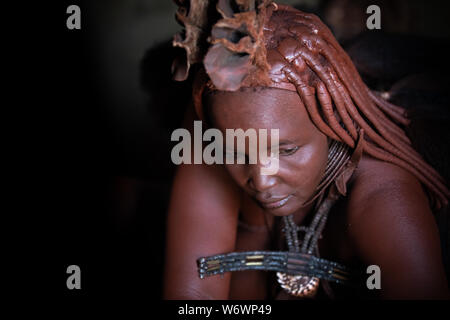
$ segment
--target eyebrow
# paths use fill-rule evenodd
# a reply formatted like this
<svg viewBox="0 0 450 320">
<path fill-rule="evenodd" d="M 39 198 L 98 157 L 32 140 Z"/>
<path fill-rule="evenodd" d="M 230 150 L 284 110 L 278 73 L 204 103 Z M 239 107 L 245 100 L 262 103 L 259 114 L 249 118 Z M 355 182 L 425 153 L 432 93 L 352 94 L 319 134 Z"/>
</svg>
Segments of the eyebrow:
<svg viewBox="0 0 450 320">
<path fill-rule="evenodd" d="M 283 140 L 278 143 L 278 147 L 284 146 L 287 145 L 294 145 L 298 146 L 299 144 L 298 140 L 297 142 L 295 142 L 291 140 Z"/>
<path fill-rule="evenodd" d="M 297 144 L 292 141 L 288 140 L 282 140 L 284 141 L 280 141 L 278 145 L 280 146 L 292 144 Z"/>
<path fill-rule="evenodd" d="M 283 140 L 278 143 L 278 147 L 285 146 L 285 145 L 289 145 L 293 144 L 294 145 L 299 146 L 299 143 L 296 143 L 290 140 Z M 224 150 L 229 151 L 227 152 L 234 151 L 239 151 L 237 150 L 231 150 L 227 148 L 226 144 L 224 144 L 225 146 Z M 269 143 L 267 146 L 268 149 L 272 147 L 271 146 Z M 276 144 L 275 146 L 277 146 Z"/>
<path fill-rule="evenodd" d="M 296 143 L 290 140 L 283 140 L 278 143 L 278 145 L 275 145 L 273 146 L 278 148 L 278 149 L 283 146 L 290 145 L 294 145 L 299 146 L 299 143 Z M 270 150 L 271 146 L 269 143 L 267 146 L 268 150 L 269 148 Z"/>
</svg>

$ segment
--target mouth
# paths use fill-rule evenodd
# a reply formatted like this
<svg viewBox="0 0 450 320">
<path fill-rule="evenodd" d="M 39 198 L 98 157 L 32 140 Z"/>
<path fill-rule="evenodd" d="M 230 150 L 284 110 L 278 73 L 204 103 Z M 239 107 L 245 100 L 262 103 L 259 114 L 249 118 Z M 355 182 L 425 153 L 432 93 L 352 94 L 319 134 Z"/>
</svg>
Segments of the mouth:
<svg viewBox="0 0 450 320">
<path fill-rule="evenodd" d="M 273 202 L 262 202 L 260 201 L 258 202 L 262 205 L 261 206 L 267 209 L 276 209 L 280 208 L 286 204 L 293 195 L 292 194 Z"/>
</svg>

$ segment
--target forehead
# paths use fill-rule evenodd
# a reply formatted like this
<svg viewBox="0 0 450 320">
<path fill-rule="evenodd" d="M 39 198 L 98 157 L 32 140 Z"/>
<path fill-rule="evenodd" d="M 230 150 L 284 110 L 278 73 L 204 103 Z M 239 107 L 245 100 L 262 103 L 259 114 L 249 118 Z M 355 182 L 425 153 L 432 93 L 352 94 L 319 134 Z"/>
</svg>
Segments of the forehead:
<svg viewBox="0 0 450 320">
<path fill-rule="evenodd" d="M 259 129 L 280 129 L 280 138 L 283 134 L 290 135 L 294 132 L 298 134 L 305 134 L 315 129 L 303 104 L 297 93 L 285 90 L 272 88 L 265 88 L 260 90 L 246 89 L 245 91 L 233 92 L 220 92 L 213 95 L 208 98 L 208 112 L 213 125 L 221 129 L 232 129 L 241 128 L 245 130 L 250 128 Z"/>
</svg>

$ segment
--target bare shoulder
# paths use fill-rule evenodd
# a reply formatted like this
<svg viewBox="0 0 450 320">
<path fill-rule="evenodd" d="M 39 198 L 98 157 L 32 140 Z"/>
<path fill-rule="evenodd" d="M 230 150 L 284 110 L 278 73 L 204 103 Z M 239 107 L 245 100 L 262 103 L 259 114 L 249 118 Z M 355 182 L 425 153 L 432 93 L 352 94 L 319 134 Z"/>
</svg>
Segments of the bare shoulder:
<svg viewBox="0 0 450 320">
<path fill-rule="evenodd" d="M 424 195 L 419 199 L 428 201 L 417 178 L 407 171 L 399 166 L 364 155 L 361 160 L 355 173 L 355 178 L 354 180 L 356 195 L 360 197 L 368 193 L 383 192 L 383 190 L 391 189 L 407 189 L 408 192 L 416 192 Z"/>
<path fill-rule="evenodd" d="M 429 204 L 428 199 L 418 179 L 406 170 L 396 165 L 369 157 L 364 155 L 355 173 L 351 190 L 348 200 L 348 220 L 350 224 L 355 223 L 361 223 L 369 219 L 371 222 L 367 227 L 376 226 L 375 222 L 394 224 L 401 224 L 404 226 L 414 223 L 422 225 L 434 223 L 434 219 Z M 412 237 L 418 233 L 411 233 Z"/>
<path fill-rule="evenodd" d="M 349 236 L 358 256 L 364 263 L 369 265 L 374 264 L 380 266 L 382 274 L 382 285 L 381 296 L 387 298 L 429 298 L 449 297 L 446 278 L 442 262 L 440 243 L 438 230 L 425 193 L 419 181 L 407 171 L 395 165 L 368 157 L 364 156 L 355 172 L 352 187 L 348 198 L 347 215 Z"/>
</svg>

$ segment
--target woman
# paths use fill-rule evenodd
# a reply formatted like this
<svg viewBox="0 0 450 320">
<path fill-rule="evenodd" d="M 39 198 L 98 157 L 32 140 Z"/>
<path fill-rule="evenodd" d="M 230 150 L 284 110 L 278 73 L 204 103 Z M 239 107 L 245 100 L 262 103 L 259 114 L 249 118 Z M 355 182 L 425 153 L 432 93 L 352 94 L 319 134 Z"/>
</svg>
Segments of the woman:
<svg viewBox="0 0 450 320">
<path fill-rule="evenodd" d="M 196 65 L 192 105 L 187 114 L 186 126 L 192 130 L 193 120 L 200 120 L 224 133 L 226 129 L 279 129 L 279 171 L 273 175 L 261 175 L 261 168 L 268 164 L 180 165 L 174 181 L 168 219 L 168 233 L 165 284 L 165 297 L 171 299 L 287 299 L 299 297 L 320 297 L 450 298 L 441 256 L 438 232 L 431 209 L 446 206 L 450 193 L 440 175 L 419 156 L 402 128 L 409 123 L 404 110 L 383 100 L 365 86 L 349 58 L 323 23 L 315 16 L 267 0 L 253 1 L 180 1 L 178 19 L 186 28 L 185 33 L 175 38 L 174 44 L 187 50 L 186 60 L 180 59 L 174 63 L 175 80 L 186 80 L 191 65 Z M 353 270 L 365 270 L 368 265 L 377 265 L 381 272 L 381 288 L 369 291 L 363 278 L 351 283 Z M 248 157 L 247 149 L 237 151 Z"/>
</svg>

